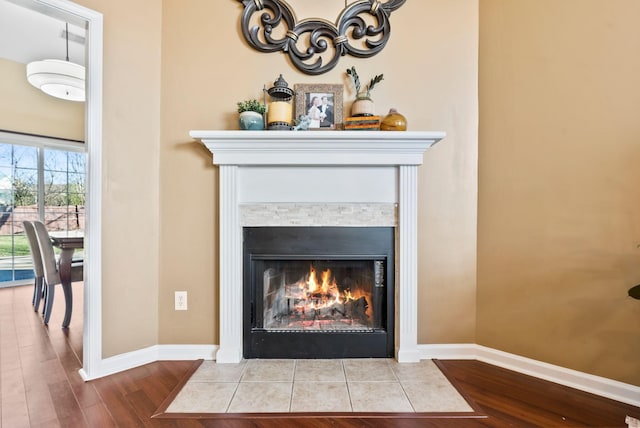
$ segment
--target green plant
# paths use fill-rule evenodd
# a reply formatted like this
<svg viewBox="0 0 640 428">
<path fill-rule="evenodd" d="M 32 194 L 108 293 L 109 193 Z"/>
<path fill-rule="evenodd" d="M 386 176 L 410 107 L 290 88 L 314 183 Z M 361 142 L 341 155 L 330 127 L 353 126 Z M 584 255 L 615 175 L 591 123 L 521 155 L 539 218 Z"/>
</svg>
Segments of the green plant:
<svg viewBox="0 0 640 428">
<path fill-rule="evenodd" d="M 237 103 L 237 109 L 238 113 L 246 112 L 247 111 L 251 111 L 256 112 L 263 115 L 266 111 L 266 106 L 256 99 L 248 99 L 250 100 L 245 100 Z"/>
<path fill-rule="evenodd" d="M 346 72 L 351 78 L 355 87 L 356 91 L 358 95 L 362 94 L 361 87 L 361 83 L 357 72 L 354 66 L 350 67 L 352 68 L 346 70 Z M 374 88 L 377 84 L 384 80 L 383 74 L 380 74 L 371 79 L 370 83 L 367 85 L 366 90 L 365 96 L 370 98 L 370 93 Z"/>
</svg>

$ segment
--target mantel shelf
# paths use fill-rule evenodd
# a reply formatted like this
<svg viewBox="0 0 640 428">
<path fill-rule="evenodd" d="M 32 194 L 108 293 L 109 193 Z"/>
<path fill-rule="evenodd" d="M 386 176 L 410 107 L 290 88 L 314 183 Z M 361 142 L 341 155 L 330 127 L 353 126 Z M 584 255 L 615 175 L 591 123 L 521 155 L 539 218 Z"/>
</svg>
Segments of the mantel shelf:
<svg viewBox="0 0 640 428">
<path fill-rule="evenodd" d="M 445 137 L 445 132 L 392 132 L 370 131 L 302 131 L 298 132 L 274 131 L 217 131 L 195 130 L 190 132 L 191 137 L 200 140 L 214 154 L 213 163 L 220 165 L 417 165 L 422 164 L 424 151 Z"/>
</svg>

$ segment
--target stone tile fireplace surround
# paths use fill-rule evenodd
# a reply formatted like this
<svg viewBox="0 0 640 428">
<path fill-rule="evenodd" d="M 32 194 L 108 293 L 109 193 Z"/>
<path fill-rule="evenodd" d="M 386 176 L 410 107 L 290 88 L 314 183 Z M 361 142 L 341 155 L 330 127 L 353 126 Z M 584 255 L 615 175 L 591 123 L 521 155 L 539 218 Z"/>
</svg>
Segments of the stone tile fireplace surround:
<svg viewBox="0 0 640 428">
<path fill-rule="evenodd" d="M 398 362 L 419 362 L 417 336 L 417 169 L 422 163 L 425 150 L 445 137 L 444 132 L 311 131 L 294 132 L 272 131 L 191 131 L 190 136 L 201 141 L 213 153 L 213 163 L 219 166 L 220 246 L 219 250 L 220 288 L 219 294 L 220 342 L 216 358 L 217 363 L 239 363 L 243 357 L 243 286 L 243 247 L 243 227 L 266 226 L 313 226 L 396 227 L 396 242 L 395 355 Z"/>
</svg>

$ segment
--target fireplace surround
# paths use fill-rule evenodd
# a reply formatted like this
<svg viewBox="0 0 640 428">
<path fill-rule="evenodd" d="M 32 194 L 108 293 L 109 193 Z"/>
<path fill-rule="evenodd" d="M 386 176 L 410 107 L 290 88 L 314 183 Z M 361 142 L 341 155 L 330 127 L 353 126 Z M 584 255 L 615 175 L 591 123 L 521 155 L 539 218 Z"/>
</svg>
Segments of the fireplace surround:
<svg viewBox="0 0 640 428">
<path fill-rule="evenodd" d="M 426 150 L 446 136 L 443 132 L 314 131 L 300 132 L 254 131 L 190 131 L 191 137 L 200 140 L 213 153 L 213 163 L 219 166 L 219 206 L 220 214 L 219 283 L 220 343 L 216 358 L 217 363 L 237 363 L 244 357 L 243 318 L 246 311 L 243 301 L 243 242 L 245 229 L 254 227 L 365 228 L 392 228 L 394 232 L 394 278 L 393 352 L 398 362 L 416 362 L 420 360 L 417 345 L 417 171 Z"/>
<path fill-rule="evenodd" d="M 393 356 L 394 338 L 394 227 L 246 227 L 243 234 L 244 269 L 243 328 L 243 355 L 245 359 L 256 358 L 361 358 L 366 357 L 387 358 Z"/>
</svg>

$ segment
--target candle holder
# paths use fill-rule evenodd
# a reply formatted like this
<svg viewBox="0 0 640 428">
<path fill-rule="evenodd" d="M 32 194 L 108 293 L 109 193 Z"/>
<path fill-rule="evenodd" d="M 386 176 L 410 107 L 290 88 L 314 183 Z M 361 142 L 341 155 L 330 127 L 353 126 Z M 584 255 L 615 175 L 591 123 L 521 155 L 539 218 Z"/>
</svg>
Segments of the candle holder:
<svg viewBox="0 0 640 428">
<path fill-rule="evenodd" d="M 270 100 L 268 104 L 267 115 L 267 130 L 291 130 L 293 118 L 293 105 L 292 101 L 294 93 L 292 89 L 288 87 L 288 83 L 284 79 L 281 74 L 278 79 L 274 82 L 274 86 L 268 89 L 267 92 L 270 96 Z"/>
</svg>

